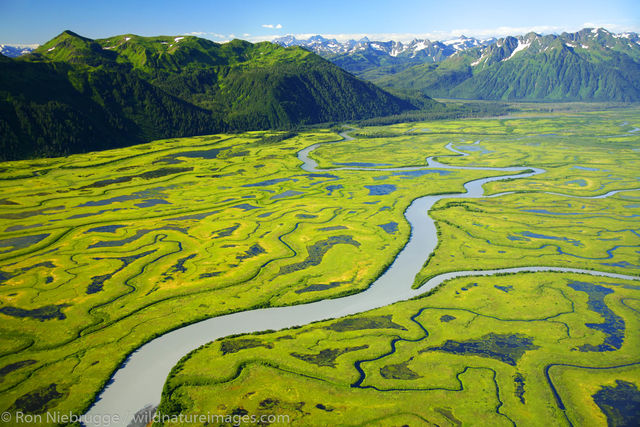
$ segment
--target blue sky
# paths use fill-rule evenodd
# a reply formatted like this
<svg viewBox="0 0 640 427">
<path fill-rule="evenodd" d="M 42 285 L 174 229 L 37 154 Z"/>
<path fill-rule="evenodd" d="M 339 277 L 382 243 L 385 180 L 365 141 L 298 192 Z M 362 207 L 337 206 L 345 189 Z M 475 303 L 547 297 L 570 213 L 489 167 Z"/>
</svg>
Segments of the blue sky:
<svg viewBox="0 0 640 427">
<path fill-rule="evenodd" d="M 318 0 L 309 2 L 301 0 L 212 0 L 184 1 L 101 0 L 0 0 L 0 43 L 44 43 L 67 28 L 92 39 L 128 33 L 147 36 L 192 34 L 218 41 L 240 38 L 252 41 L 265 40 L 288 34 L 303 36 L 318 34 L 344 39 L 366 36 L 376 40 L 424 38 L 447 40 L 461 34 L 469 36 L 486 37 L 522 34 L 531 30 L 542 33 L 554 33 L 576 30 L 586 26 L 604 27 L 614 32 L 629 31 L 640 32 L 640 2 L 636 0 L 531 0 L 527 1 L 507 0 L 484 0 L 480 1 L 456 0 L 385 0 Z"/>
</svg>

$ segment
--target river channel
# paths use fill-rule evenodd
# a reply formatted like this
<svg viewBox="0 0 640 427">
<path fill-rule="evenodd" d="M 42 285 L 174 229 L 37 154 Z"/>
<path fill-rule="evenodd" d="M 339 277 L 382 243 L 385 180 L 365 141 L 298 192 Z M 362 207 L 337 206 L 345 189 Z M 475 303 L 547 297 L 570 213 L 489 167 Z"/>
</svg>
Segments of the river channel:
<svg viewBox="0 0 640 427">
<path fill-rule="evenodd" d="M 510 175 L 477 179 L 464 184 L 466 192 L 426 196 L 415 199 L 404 213 L 411 227 L 410 239 L 387 270 L 365 291 L 349 296 L 293 306 L 268 308 L 240 312 L 209 319 L 180 328 L 156 338 L 134 351 L 117 371 L 86 414 L 87 420 L 100 420 L 102 415 L 114 421 L 116 413 L 120 423 L 109 424 L 126 426 L 135 414 L 143 408 L 155 406 L 159 404 L 164 383 L 172 367 L 189 352 L 211 341 L 233 334 L 248 333 L 270 329 L 276 330 L 310 323 L 316 321 L 359 313 L 408 299 L 427 292 L 447 280 L 458 277 L 488 275 L 503 273 L 552 271 L 587 274 L 619 279 L 640 280 L 639 277 L 582 269 L 537 266 L 478 271 L 458 271 L 441 274 L 434 277 L 418 289 L 411 289 L 414 279 L 431 253 L 437 247 L 437 235 L 434 221 L 427 213 L 438 200 L 450 198 L 469 198 L 496 197 L 507 193 L 484 196 L 483 184 L 493 181 L 528 177 L 544 173 L 544 169 L 524 167 L 510 167 L 502 168 L 449 166 L 441 163 L 430 157 L 426 161 L 427 167 L 384 168 L 385 171 L 403 171 L 437 169 L 460 169 L 514 172 Z M 303 162 L 302 169 L 308 172 L 326 172 L 344 170 L 380 170 L 380 168 L 350 167 L 319 169 L 317 163 L 309 157 L 310 153 L 325 142 L 312 145 L 298 152 L 298 158 Z M 456 156 L 468 155 L 448 144 L 447 148 Z M 591 198 L 601 198 L 617 193 L 616 191 Z M 354 139 L 342 133 L 344 140 Z M 87 423 L 88 427 L 101 424 Z"/>
</svg>

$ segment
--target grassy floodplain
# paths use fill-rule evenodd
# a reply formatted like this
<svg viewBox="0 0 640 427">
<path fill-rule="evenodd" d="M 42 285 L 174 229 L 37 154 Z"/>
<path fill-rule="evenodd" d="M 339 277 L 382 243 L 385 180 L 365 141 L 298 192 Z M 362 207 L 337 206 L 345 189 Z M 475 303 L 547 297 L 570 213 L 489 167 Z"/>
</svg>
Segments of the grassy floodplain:
<svg viewBox="0 0 640 427">
<path fill-rule="evenodd" d="M 448 271 L 486 269 L 539 265 L 590 269 L 625 274 L 640 275 L 638 256 L 640 205 L 634 207 L 633 199 L 640 195 L 639 191 L 621 193 L 602 199 L 583 199 L 539 193 L 511 194 L 500 197 L 469 201 L 455 201 L 441 202 L 432 209 L 432 215 L 436 219 L 441 243 L 416 279 L 416 287 L 435 275 Z"/>
<path fill-rule="evenodd" d="M 487 199 L 442 201 L 432 209 L 441 243 L 416 280 L 416 286 L 438 272 L 531 265 L 569 266 L 638 275 L 638 222 L 640 192 L 626 192 L 602 199 L 580 199 L 567 196 L 595 196 L 614 190 L 638 188 L 640 111 L 621 110 L 610 113 L 574 113 L 541 117 L 413 123 L 356 129 L 355 140 L 322 146 L 311 154 L 322 168 L 377 165 L 380 171 L 345 170 L 310 173 L 302 171 L 295 152 L 314 143 L 340 140 L 338 135 L 325 129 L 298 133 L 256 132 L 158 141 L 140 146 L 57 159 L 12 162 L 0 165 L 0 303 L 0 409 L 38 413 L 50 410 L 83 412 L 127 354 L 156 335 L 200 319 L 252 308 L 295 304 L 362 291 L 383 271 L 408 239 L 410 231 L 402 213 L 413 199 L 423 195 L 459 192 L 466 181 L 507 172 L 474 170 L 384 171 L 389 167 L 425 165 L 426 157 L 435 156 L 443 163 L 464 166 L 542 166 L 548 173 L 528 178 L 487 184 L 488 193 L 519 192 Z M 606 387 L 638 385 L 639 345 L 631 331 L 637 330 L 640 295 L 636 282 L 596 280 L 587 275 L 539 273 L 452 280 L 434 295 L 342 319 L 274 333 L 220 340 L 187 356 L 169 378 L 161 407 L 166 412 L 286 413 L 301 423 L 465 423 L 476 419 L 488 424 L 531 421 L 539 417 L 567 424 L 557 399 L 565 403 L 569 419 L 605 420 L 591 396 L 569 391 L 584 369 L 594 394 Z M 592 327 L 610 314 L 593 310 L 591 297 L 614 313 L 615 333 Z M 450 143 L 469 156 L 456 156 L 444 147 Z M 612 351 L 589 351 L 606 342 Z M 595 372 L 582 366 L 608 368 Z"/>
<path fill-rule="evenodd" d="M 299 134 L 261 132 L 159 141 L 129 148 L 56 159 L 3 163 L 0 175 L 2 198 L 0 209 L 0 318 L 1 360 L 0 407 L 11 411 L 36 412 L 55 410 L 82 413 L 128 353 L 153 337 L 187 323 L 227 313 L 259 307 L 295 304 L 362 291 L 380 274 L 407 240 L 410 231 L 402 213 L 414 198 L 432 192 L 460 192 L 465 181 L 486 175 L 483 171 L 454 173 L 443 177 L 433 174 L 408 180 L 382 172 L 363 173 L 352 171 L 310 174 L 302 171 L 295 152 L 313 143 L 342 139 L 327 129 Z"/>
<path fill-rule="evenodd" d="M 630 300 L 639 302 L 640 286 L 637 282 L 593 280 L 591 276 L 553 273 L 537 273 L 455 280 L 445 283 L 435 295 L 392 305 L 348 318 L 315 323 L 301 328 L 218 340 L 186 356 L 176 368 L 165 386 L 164 413 L 203 413 L 210 409 L 229 414 L 287 414 L 294 424 L 307 425 L 539 425 L 541 420 L 550 425 L 607 425 L 606 417 L 590 397 L 604 387 L 615 387 L 617 379 L 637 385 L 640 377 L 639 337 L 635 332 L 640 324 L 639 311 L 630 307 Z M 589 303 L 604 296 L 606 321 Z M 554 386 L 567 410 L 560 410 L 550 385 Z M 604 323 L 612 328 L 597 330 Z M 587 387 L 583 387 L 585 374 L 588 379 Z M 625 338 L 617 348 L 619 337 Z"/>
<path fill-rule="evenodd" d="M 637 281 L 613 280 L 571 273 L 523 273 L 519 274 L 455 279 L 443 284 L 435 294 L 341 319 L 326 321 L 284 331 L 247 335 L 218 340 L 188 355 L 176 366 L 165 386 L 161 413 L 204 413 L 207 409 L 229 414 L 285 414 L 300 425 L 360 424 L 373 425 L 535 425 L 543 421 L 552 425 L 623 425 L 638 418 L 640 374 L 637 328 L 640 321 L 640 286 Z M 637 110 L 611 113 L 575 113 L 542 117 L 403 124 L 355 131 L 362 138 L 316 149 L 311 155 L 322 167 L 365 166 L 354 162 L 377 164 L 380 168 L 424 164 L 426 156 L 445 154 L 440 150 L 449 142 L 469 156 L 439 157 L 441 162 L 463 166 L 541 166 L 548 172 L 529 178 L 488 183 L 488 194 L 518 192 L 482 199 L 440 201 L 431 211 L 438 228 L 440 244 L 416 279 L 416 287 L 432 276 L 447 271 L 486 269 L 533 265 L 566 266 L 638 276 L 640 272 L 638 222 L 640 191 L 625 191 L 603 198 L 579 198 L 638 188 L 640 136 L 629 123 L 639 123 Z M 410 181 L 419 175 L 390 174 Z M 416 148 L 409 141 L 421 141 Z"/>
<path fill-rule="evenodd" d="M 640 195 L 640 191 L 624 191 L 603 199 L 588 199 L 611 191 L 639 189 L 640 157 L 638 153 L 638 132 L 633 124 L 634 114 L 627 112 L 604 113 L 588 112 L 532 118 L 485 120 L 470 120 L 462 122 L 435 122 L 423 125 L 412 123 L 359 130 L 358 134 L 376 138 L 367 139 L 363 151 L 368 154 L 370 146 L 385 150 L 384 162 L 391 165 L 424 163 L 426 157 L 441 153 L 436 149 L 428 150 L 429 143 L 421 144 L 421 149 L 413 150 L 417 158 L 411 163 L 407 156 L 411 151 L 405 141 L 413 135 L 441 148 L 451 141 L 454 148 L 466 152 L 468 156 L 437 157 L 441 162 L 456 166 L 489 167 L 527 166 L 544 168 L 547 172 L 532 177 L 486 183 L 487 194 L 515 193 L 493 198 L 466 200 L 449 199 L 440 201 L 432 210 L 440 236 L 438 248 L 416 279 L 416 287 L 434 276 L 447 271 L 488 269 L 537 265 L 574 267 L 636 275 L 640 274 L 640 261 L 637 257 L 640 204 L 634 202 Z M 337 146 L 324 146 L 313 152 L 320 165 L 327 167 L 345 163 L 359 151 L 361 142 L 357 140 Z"/>
</svg>

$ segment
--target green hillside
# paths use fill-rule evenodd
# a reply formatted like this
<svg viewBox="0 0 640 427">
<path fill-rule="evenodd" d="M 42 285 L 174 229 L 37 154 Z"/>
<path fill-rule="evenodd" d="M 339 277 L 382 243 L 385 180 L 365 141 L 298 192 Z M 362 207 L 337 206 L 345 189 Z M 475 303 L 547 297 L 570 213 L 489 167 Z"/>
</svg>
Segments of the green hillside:
<svg viewBox="0 0 640 427">
<path fill-rule="evenodd" d="M 631 33 L 616 35 L 602 29 L 585 29 L 575 33 L 564 33 L 560 36 L 552 35 L 543 36 L 533 33 L 518 37 L 506 37 L 486 47 L 471 49 L 452 56 L 437 64 L 423 64 L 409 68 L 401 72 L 374 80 L 381 87 L 419 91 L 432 96 L 442 97 L 505 100 L 600 101 L 640 101 L 640 40 L 637 34 Z"/>
<path fill-rule="evenodd" d="M 285 48 L 266 42 L 254 44 L 238 40 L 222 44 L 195 37 L 144 37 L 124 35 L 94 41 L 66 31 L 29 54 L 15 59 L 0 58 L 0 160 L 62 155 L 129 145 L 155 139 L 228 131 L 275 128 L 290 128 L 301 124 L 359 119 L 398 113 L 416 108 L 409 101 L 401 99 L 355 77 L 316 55 L 300 48 Z"/>
</svg>

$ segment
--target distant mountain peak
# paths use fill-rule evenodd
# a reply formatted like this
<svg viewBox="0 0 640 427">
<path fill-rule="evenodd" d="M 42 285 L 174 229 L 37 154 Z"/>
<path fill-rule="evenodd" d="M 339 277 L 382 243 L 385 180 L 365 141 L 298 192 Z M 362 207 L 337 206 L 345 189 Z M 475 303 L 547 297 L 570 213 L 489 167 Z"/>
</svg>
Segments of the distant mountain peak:
<svg viewBox="0 0 640 427">
<path fill-rule="evenodd" d="M 34 50 L 40 46 L 37 44 L 26 45 L 24 44 L 0 44 L 0 54 L 6 57 L 18 57 L 30 53 Z"/>
<path fill-rule="evenodd" d="M 640 101 L 640 36 L 630 32 L 615 34 L 603 28 L 586 28 L 574 33 L 551 34 L 543 35 L 531 32 L 524 35 L 503 37 L 485 45 L 466 49 L 433 65 L 421 64 L 373 80 L 382 86 L 402 90 L 420 91 L 431 96 L 477 99 L 577 101 Z"/>
<path fill-rule="evenodd" d="M 407 42 L 394 40 L 388 41 L 377 41 L 365 36 L 357 40 L 350 39 L 341 43 L 335 39 L 328 39 L 320 35 L 315 35 L 305 39 L 298 39 L 291 34 L 274 40 L 274 42 L 283 46 L 300 46 L 312 51 L 330 60 L 348 71 L 357 73 L 362 67 L 347 58 L 354 55 L 364 55 L 369 63 L 363 66 L 368 68 L 380 65 L 385 62 L 402 63 L 408 65 L 426 62 L 438 62 L 458 52 L 489 43 L 494 40 L 483 41 L 463 35 L 455 39 L 443 42 L 417 38 Z M 344 57 L 345 62 L 338 59 Z"/>
</svg>

